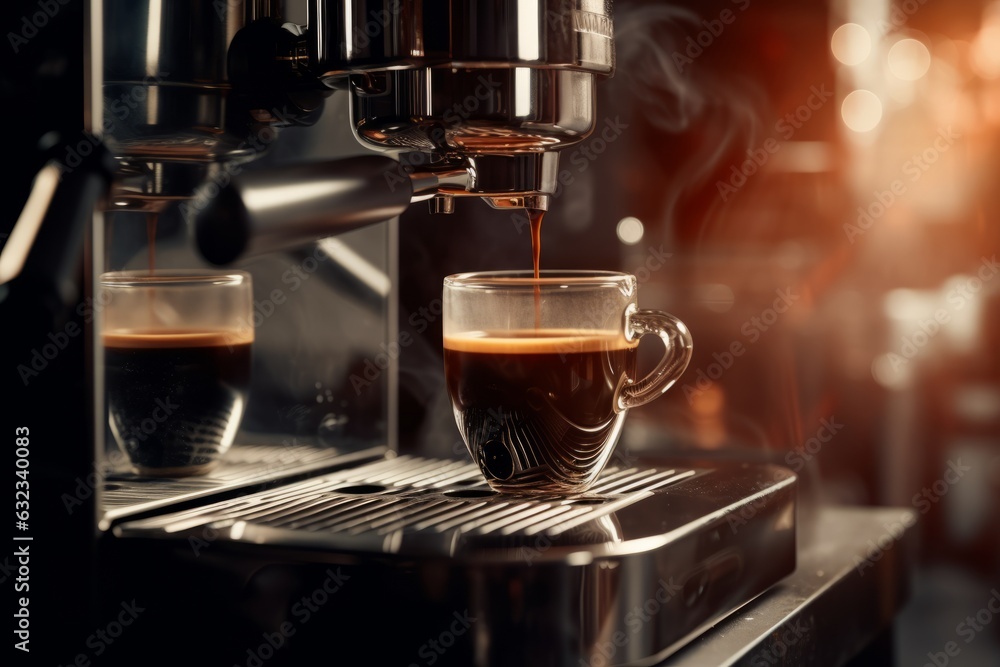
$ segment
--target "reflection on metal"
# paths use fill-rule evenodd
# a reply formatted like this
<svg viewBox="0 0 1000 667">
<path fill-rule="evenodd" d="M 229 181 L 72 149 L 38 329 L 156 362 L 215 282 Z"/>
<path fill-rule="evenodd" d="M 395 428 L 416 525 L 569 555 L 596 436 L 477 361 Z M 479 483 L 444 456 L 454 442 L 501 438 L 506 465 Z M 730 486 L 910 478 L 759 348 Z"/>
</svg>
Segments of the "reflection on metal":
<svg viewBox="0 0 1000 667">
<path fill-rule="evenodd" d="M 101 529 L 106 531 L 114 521 L 178 503 L 237 489 L 250 487 L 306 473 L 315 473 L 372 459 L 384 453 L 384 447 L 354 452 L 302 445 L 257 445 L 237 444 L 228 451 L 221 464 L 209 474 L 175 479 L 167 478 L 143 478 L 126 469 L 110 471 L 104 478 Z"/>
<path fill-rule="evenodd" d="M 320 249 L 341 267 L 373 293 L 383 299 L 389 296 L 391 284 L 386 273 L 371 263 L 340 239 L 329 237 L 318 242 Z"/>
</svg>

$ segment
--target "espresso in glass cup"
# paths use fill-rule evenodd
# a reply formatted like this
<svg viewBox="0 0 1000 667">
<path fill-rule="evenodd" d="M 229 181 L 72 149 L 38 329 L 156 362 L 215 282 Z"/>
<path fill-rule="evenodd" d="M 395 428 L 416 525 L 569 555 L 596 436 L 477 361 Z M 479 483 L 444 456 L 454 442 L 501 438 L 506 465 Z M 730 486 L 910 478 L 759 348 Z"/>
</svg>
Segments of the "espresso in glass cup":
<svg viewBox="0 0 1000 667">
<path fill-rule="evenodd" d="M 629 409 L 647 403 L 666 391 L 686 369 L 692 354 L 691 334 L 682 322 L 665 312 L 637 309 L 637 278 L 625 273 L 584 271 L 542 271 L 538 280 L 529 272 L 466 273 L 450 276 L 444 280 L 443 305 L 444 360 L 447 385 L 457 424 L 469 452 L 494 490 L 513 493 L 580 493 L 590 487 L 610 459 Z M 636 373 L 638 338 L 647 334 L 659 335 L 666 348 L 654 371 L 641 380 Z"/>
<path fill-rule="evenodd" d="M 108 273 L 101 276 L 104 362 L 109 421 L 114 438 L 136 472 L 146 476 L 177 477 L 204 473 L 215 467 L 232 444 L 247 403 L 251 376 L 251 351 L 253 339 L 251 275 L 238 271 L 157 270 L 152 276 L 145 271 Z"/>
</svg>

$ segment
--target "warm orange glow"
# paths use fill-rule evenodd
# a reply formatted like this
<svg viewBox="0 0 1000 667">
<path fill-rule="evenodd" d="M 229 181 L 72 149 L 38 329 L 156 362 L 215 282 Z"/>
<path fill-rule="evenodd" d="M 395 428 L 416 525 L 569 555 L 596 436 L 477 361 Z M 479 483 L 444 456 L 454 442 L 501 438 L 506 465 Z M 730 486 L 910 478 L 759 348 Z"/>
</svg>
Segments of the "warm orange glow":
<svg viewBox="0 0 1000 667">
<path fill-rule="evenodd" d="M 971 64 L 975 72 L 981 77 L 987 79 L 995 79 L 1000 78 L 1000 51 L 997 47 L 1000 42 L 1000 22 L 994 22 L 984 26 L 973 42 Z"/>
</svg>

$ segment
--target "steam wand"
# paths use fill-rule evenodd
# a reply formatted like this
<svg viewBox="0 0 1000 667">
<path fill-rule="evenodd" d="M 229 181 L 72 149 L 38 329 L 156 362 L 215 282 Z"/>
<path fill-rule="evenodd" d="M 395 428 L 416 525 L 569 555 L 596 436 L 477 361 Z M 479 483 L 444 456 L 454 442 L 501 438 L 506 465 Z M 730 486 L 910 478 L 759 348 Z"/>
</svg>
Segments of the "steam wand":
<svg viewBox="0 0 1000 667">
<path fill-rule="evenodd" d="M 229 264 L 239 259 L 303 245 L 315 240 L 399 216 L 414 201 L 429 200 L 449 203 L 453 194 L 464 193 L 469 171 L 451 164 L 415 171 L 386 156 L 370 155 L 336 160 L 248 171 L 235 178 L 212 198 L 196 195 L 190 208 L 195 211 L 190 220 L 197 247 L 205 260 L 218 265 Z M 438 206 L 440 212 L 450 212 L 451 206 Z"/>
</svg>

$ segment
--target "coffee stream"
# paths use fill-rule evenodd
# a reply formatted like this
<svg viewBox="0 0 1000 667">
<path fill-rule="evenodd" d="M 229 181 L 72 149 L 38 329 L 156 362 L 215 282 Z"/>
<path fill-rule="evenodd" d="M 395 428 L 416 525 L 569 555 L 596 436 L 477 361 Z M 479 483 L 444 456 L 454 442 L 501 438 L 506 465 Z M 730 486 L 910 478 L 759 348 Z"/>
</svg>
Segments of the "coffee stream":
<svg viewBox="0 0 1000 667">
<path fill-rule="evenodd" d="M 146 226 L 148 254 L 148 276 L 153 277 L 155 270 L 155 258 L 156 230 L 158 219 L 158 215 L 155 211 L 146 214 Z M 151 323 L 154 318 L 154 311 L 155 289 L 150 289 L 148 293 L 147 302 L 148 315 Z"/>
<path fill-rule="evenodd" d="M 526 209 L 530 225 L 533 259 L 533 275 L 535 280 L 538 281 L 540 277 L 541 226 L 545 211 L 540 209 Z M 535 294 L 535 329 L 541 329 L 541 298 L 540 285 L 536 283 L 534 290 Z"/>
<path fill-rule="evenodd" d="M 531 236 L 533 256 L 533 264 L 534 278 L 537 280 L 540 276 L 540 261 L 541 241 L 540 236 L 541 226 L 545 211 L 537 209 L 526 209 L 530 225 Z"/>
</svg>

